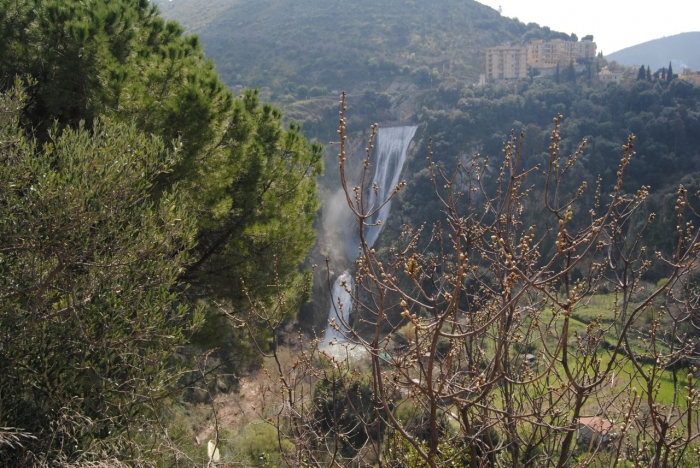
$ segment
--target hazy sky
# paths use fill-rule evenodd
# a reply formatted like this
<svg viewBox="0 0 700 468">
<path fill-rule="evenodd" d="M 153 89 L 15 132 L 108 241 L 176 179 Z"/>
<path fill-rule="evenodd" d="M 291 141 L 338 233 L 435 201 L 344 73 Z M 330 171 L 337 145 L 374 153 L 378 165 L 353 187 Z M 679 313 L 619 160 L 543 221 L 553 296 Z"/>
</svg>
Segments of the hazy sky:
<svg viewBox="0 0 700 468">
<path fill-rule="evenodd" d="M 591 33 L 597 45 L 597 50 L 607 54 L 647 41 L 684 32 L 700 31 L 700 0 L 514 0 L 476 0 L 497 10 L 501 5 L 503 15 L 516 18 L 525 23 L 534 22 L 557 31 L 576 34 L 580 38 Z"/>
</svg>

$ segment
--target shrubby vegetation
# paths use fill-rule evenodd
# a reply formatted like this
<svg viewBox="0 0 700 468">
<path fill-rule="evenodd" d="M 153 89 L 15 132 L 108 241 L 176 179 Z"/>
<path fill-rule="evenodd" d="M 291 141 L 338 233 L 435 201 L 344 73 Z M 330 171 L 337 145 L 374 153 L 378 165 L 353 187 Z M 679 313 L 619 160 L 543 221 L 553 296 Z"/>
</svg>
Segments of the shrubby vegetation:
<svg viewBox="0 0 700 468">
<path fill-rule="evenodd" d="M 179 272 L 187 264 L 196 233 L 194 219 L 182 197 L 177 192 L 164 192 L 154 201 L 149 193 L 158 177 L 178 163 L 178 153 L 157 138 L 140 133 L 135 126 L 104 120 L 94 121 L 90 132 L 81 126 L 48 132 L 50 142 L 41 146 L 17 125 L 24 102 L 22 90 L 16 88 L 0 100 L 0 182 L 4 188 L 0 194 L 0 328 L 2 335 L 0 346 L 0 425 L 26 433 L 17 444 L 4 444 L 0 433 L 0 460 L 4 466 L 36 466 L 112 457 L 124 462 L 140 460 L 143 444 L 151 438 L 156 413 L 183 369 L 174 354 L 194 324 L 191 308 L 181 303 L 177 289 Z"/>
</svg>

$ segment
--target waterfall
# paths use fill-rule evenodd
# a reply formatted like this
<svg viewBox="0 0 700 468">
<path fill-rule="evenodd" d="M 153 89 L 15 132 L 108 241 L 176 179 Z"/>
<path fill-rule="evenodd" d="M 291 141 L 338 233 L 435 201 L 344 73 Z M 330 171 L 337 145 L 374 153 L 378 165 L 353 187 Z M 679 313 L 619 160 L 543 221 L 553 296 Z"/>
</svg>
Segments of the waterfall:
<svg viewBox="0 0 700 468">
<path fill-rule="evenodd" d="M 365 189 L 365 212 L 373 211 L 391 195 L 399 180 L 406 158 L 408 147 L 418 127 L 412 126 L 403 127 L 395 127 L 379 128 L 375 142 L 374 157 L 371 162 L 374 166 L 374 174 L 371 182 Z M 376 241 L 390 213 L 391 202 L 387 202 L 381 209 L 365 222 L 365 240 L 368 247 L 372 247 Z M 354 226 L 346 231 L 346 252 L 349 260 L 354 261 L 357 256 L 360 243 L 355 224 Z M 376 184 L 378 191 L 373 190 Z M 376 225 L 378 221 L 382 221 L 380 225 Z"/>
<path fill-rule="evenodd" d="M 344 324 L 348 323 L 349 316 L 352 306 L 352 299 L 348 291 L 352 291 L 353 285 L 353 279 L 351 274 L 347 270 L 337 278 L 333 286 L 332 295 L 332 302 L 330 306 L 328 317 L 329 317 L 329 324 L 325 330 L 324 341 L 327 344 L 333 342 L 341 343 L 346 341 L 343 333 L 347 331 Z M 330 325 L 333 320 L 340 330 L 336 330 Z"/>
<path fill-rule="evenodd" d="M 412 126 L 379 128 L 374 145 L 373 158 L 371 163 L 374 167 L 374 173 L 370 185 L 365 188 L 365 212 L 373 211 L 392 195 L 394 189 L 398 183 L 406 158 L 408 147 L 418 127 Z M 353 291 L 353 279 L 351 274 L 347 271 L 338 277 L 333 286 L 332 295 L 332 302 L 329 312 L 329 323 L 334 319 L 340 331 L 336 331 L 330 324 L 326 329 L 324 339 L 326 345 L 332 342 L 342 343 L 346 341 L 344 332 L 348 332 L 343 325 L 348 323 L 348 319 L 352 308 L 352 299 L 348 291 Z M 368 247 L 372 247 L 376 241 L 389 215 L 391 202 L 388 202 L 369 219 L 365 223 L 365 240 Z M 358 254 L 360 240 L 357 232 L 357 224 L 345 227 L 347 257 L 350 261 L 354 261 Z M 380 225 L 376 225 L 378 221 L 382 221 Z M 373 189 L 376 185 L 377 191 Z"/>
</svg>

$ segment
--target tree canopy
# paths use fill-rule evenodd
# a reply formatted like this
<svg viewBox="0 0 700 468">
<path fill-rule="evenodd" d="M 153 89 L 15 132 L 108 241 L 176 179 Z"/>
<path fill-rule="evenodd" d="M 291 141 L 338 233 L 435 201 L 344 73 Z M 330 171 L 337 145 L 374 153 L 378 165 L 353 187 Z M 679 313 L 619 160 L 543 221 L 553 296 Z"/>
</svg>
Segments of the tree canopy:
<svg viewBox="0 0 700 468">
<path fill-rule="evenodd" d="M 139 130 L 179 144 L 177 162 L 169 171 L 160 173 L 153 195 L 177 185 L 198 217 L 198 235 L 189 263 L 181 276 L 201 286 L 195 297 L 242 298 L 241 279 L 257 299 L 265 299 L 264 286 L 274 283 L 272 270 L 251 267 L 275 262 L 283 283 L 296 283 L 300 277 L 297 267 L 314 241 L 311 223 L 318 207 L 315 178 L 322 170 L 320 145 L 309 145 L 294 122 L 284 129 L 280 112 L 268 105 L 262 105 L 252 90 L 236 98 L 221 82 L 211 61 L 206 59 L 196 36 L 183 36 L 183 29 L 175 22 L 162 20 L 156 6 L 145 0 L 89 1 L 3 0 L 0 4 L 0 36 L 3 44 L 0 48 L 1 81 L 7 88 L 15 76 L 30 76 L 35 82 L 29 87 L 21 118 L 22 124 L 42 141 L 46 141 L 53 126 L 77 128 L 82 121 L 88 130 L 97 116 L 104 115 L 115 121 L 133 123 Z"/>
<path fill-rule="evenodd" d="M 222 83 L 195 36 L 185 36 L 179 24 L 161 19 L 156 6 L 145 0 L 0 0 L 0 89 L 6 97 L 1 151 L 3 186 L 14 189 L 2 194 L 2 288 L 3 370 L 0 427 L 17 427 L 38 438 L 38 444 L 70 444 L 66 457 L 95 452 L 122 453 L 123 446 L 107 448 L 102 441 L 134 422 L 153 393 L 162 394 L 175 383 L 175 354 L 199 310 L 205 311 L 205 325 L 218 330 L 217 343 L 205 334 L 198 344 L 232 352 L 246 346 L 231 326 L 220 323 L 218 306 L 243 317 L 251 304 L 268 304 L 281 289 L 291 299 L 303 298 L 307 276 L 300 266 L 314 240 L 313 222 L 318 206 L 315 177 L 322 171 L 321 146 L 307 142 L 296 123 L 284 124 L 279 110 L 261 103 L 255 90 L 235 96 Z M 230 361 L 235 369 L 249 365 L 242 351 Z M 52 436 L 51 422 L 60 416 L 69 422 Z M 53 451 L 54 446 L 36 447 L 36 456 Z"/>
</svg>

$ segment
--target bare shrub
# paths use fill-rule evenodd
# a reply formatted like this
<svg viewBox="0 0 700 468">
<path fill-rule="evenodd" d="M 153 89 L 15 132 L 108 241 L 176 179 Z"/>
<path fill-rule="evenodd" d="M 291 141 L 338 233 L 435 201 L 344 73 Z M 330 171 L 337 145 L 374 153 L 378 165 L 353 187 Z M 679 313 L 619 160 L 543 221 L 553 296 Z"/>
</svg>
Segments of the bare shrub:
<svg viewBox="0 0 700 468">
<path fill-rule="evenodd" d="M 677 237 L 674 252 L 657 252 L 645 243 L 645 233 L 655 215 L 639 220 L 639 212 L 649 194 L 645 186 L 630 194 L 623 185 L 625 171 L 635 156 L 633 135 L 623 147 L 614 190 L 604 194 L 600 184 L 575 179 L 575 169 L 585 149 L 585 141 L 573 155 L 560 155 L 560 116 L 554 121 L 547 167 L 522 168 L 520 155 L 524 136 L 514 136 L 503 146 L 503 158 L 495 164 L 477 154 L 448 174 L 428 154 L 428 169 L 443 215 L 434 226 L 404 226 L 400 237 L 380 254 L 364 243 L 367 219 L 379 208 L 366 206 L 365 186 L 350 187 L 345 177 L 345 106 L 343 98 L 339 134 L 339 171 L 347 202 L 358 221 L 362 250 L 357 260 L 353 293 L 355 322 L 364 332 L 348 331 L 348 355 L 362 350 L 367 360 L 347 359 L 340 353 L 331 354 L 299 335 L 299 357 L 289 367 L 281 365 L 273 346 L 272 358 L 278 363 L 278 393 L 284 402 L 273 417 L 282 439 L 293 442 L 296 450 L 285 458 L 290 466 L 474 466 L 627 466 L 691 466 L 697 461 L 699 396 L 694 363 L 696 358 L 698 293 L 695 274 L 700 243 L 688 192 L 680 186 L 676 203 Z M 669 280 L 654 284 L 644 280 L 646 272 L 658 263 Z M 576 315 L 596 299 L 599 312 L 581 321 Z M 356 383 L 366 375 L 369 393 L 359 399 Z M 368 170 L 376 130 L 374 126 L 364 166 Z M 334 394 L 319 400 L 318 384 L 328 390 L 330 381 Z M 328 399 L 343 410 L 328 418 Z M 393 197 L 406 186 L 402 181 L 393 191 Z"/>
</svg>

